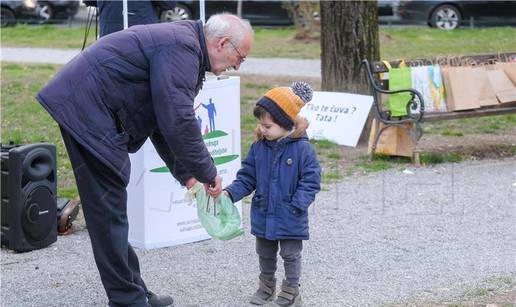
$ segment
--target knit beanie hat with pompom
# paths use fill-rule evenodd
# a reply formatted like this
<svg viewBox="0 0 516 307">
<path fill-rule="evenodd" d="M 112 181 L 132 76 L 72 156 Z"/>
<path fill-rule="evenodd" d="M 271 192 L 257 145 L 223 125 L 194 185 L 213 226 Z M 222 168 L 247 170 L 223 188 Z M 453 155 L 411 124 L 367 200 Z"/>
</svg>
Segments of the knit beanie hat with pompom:
<svg viewBox="0 0 516 307">
<path fill-rule="evenodd" d="M 291 130 L 293 128 L 295 119 L 303 106 L 307 103 L 311 101 L 313 94 L 312 88 L 306 82 L 295 82 L 289 87 L 277 87 L 270 90 L 261 98 L 260 98 L 256 104 L 267 110 L 273 118 L 279 125 L 287 130 Z"/>
</svg>

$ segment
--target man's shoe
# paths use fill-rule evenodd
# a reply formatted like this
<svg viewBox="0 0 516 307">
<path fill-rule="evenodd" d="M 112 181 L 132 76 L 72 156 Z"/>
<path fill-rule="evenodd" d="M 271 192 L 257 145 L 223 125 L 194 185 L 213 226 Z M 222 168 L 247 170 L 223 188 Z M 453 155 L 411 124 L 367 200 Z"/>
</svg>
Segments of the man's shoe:
<svg viewBox="0 0 516 307">
<path fill-rule="evenodd" d="M 173 306 L 174 301 L 172 297 L 167 295 L 158 295 L 148 290 L 147 294 L 148 304 L 152 307 L 158 307 Z"/>
</svg>

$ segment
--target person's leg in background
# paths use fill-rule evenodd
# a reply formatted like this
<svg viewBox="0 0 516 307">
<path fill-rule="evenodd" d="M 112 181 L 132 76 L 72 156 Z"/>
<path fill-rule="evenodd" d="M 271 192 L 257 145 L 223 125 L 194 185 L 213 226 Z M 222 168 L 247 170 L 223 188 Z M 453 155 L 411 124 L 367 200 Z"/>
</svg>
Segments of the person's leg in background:
<svg viewBox="0 0 516 307">
<path fill-rule="evenodd" d="M 71 137 L 65 130 L 61 128 L 63 138 L 74 172 L 88 231 L 90 236 L 94 257 L 105 289 L 108 297 L 110 306 L 148 306 L 146 294 L 146 288 L 140 275 L 137 256 L 128 241 L 127 200 L 126 186 L 120 177 Z"/>
</svg>

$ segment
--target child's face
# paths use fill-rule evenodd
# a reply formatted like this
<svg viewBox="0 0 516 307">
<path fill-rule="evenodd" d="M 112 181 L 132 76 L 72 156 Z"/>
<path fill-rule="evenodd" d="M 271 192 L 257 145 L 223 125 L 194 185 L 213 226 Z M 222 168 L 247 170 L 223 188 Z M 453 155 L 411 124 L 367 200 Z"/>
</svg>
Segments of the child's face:
<svg viewBox="0 0 516 307">
<path fill-rule="evenodd" d="M 289 131 L 285 129 L 279 125 L 273 122 L 270 116 L 265 116 L 259 119 L 258 120 L 258 124 L 261 134 L 263 135 L 265 139 L 270 140 L 276 140 L 286 136 L 289 134 Z"/>
</svg>

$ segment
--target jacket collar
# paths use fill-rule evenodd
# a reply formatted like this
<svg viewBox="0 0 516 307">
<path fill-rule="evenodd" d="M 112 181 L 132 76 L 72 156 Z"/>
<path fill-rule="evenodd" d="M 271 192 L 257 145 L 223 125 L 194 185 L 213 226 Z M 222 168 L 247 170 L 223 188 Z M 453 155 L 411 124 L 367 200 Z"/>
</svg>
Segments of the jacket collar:
<svg viewBox="0 0 516 307">
<path fill-rule="evenodd" d="M 202 55 L 201 61 L 198 73 L 198 77 L 197 82 L 195 89 L 195 95 L 197 95 L 202 87 L 204 82 L 206 78 L 206 71 L 210 71 L 211 69 L 206 43 L 204 33 L 202 21 L 195 21 L 195 27 L 197 31 Z"/>
<path fill-rule="evenodd" d="M 204 68 L 202 72 L 210 71 L 211 69 L 211 65 L 209 59 L 204 32 L 203 28 L 203 24 L 200 20 L 196 22 L 199 36 L 200 44 L 203 56 L 201 67 Z"/>
<path fill-rule="evenodd" d="M 308 140 L 308 137 L 306 133 L 303 136 L 294 138 L 290 136 L 288 136 L 278 140 L 269 140 L 263 139 L 263 142 L 269 147 L 276 148 L 280 148 L 286 145 L 287 144 L 292 143 L 303 140 Z"/>
</svg>

